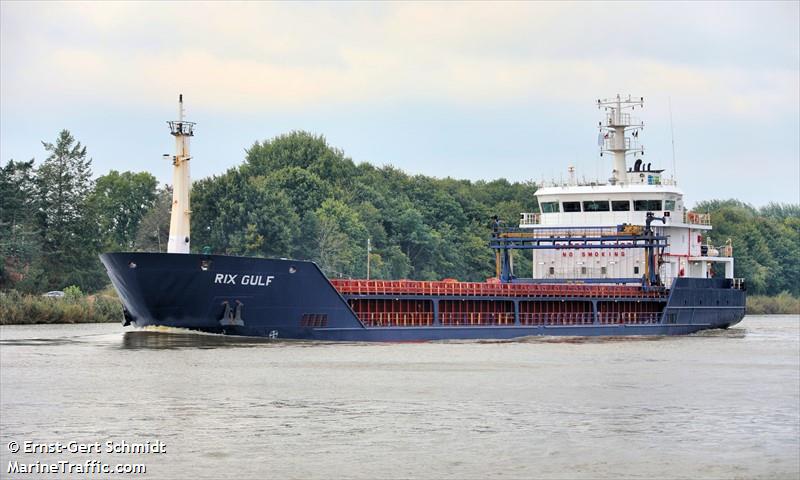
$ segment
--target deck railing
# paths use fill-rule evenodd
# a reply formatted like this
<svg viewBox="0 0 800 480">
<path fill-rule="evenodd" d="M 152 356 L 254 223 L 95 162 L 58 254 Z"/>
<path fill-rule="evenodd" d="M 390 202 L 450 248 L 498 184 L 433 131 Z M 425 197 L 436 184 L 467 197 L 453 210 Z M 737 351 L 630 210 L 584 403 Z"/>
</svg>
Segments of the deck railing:
<svg viewBox="0 0 800 480">
<path fill-rule="evenodd" d="M 358 312 L 357 315 L 366 327 L 427 327 L 436 324 L 433 312 L 402 313 L 394 312 Z M 439 312 L 439 324 L 444 327 L 451 326 L 513 326 L 515 323 L 514 312 L 497 312 L 493 313 L 485 312 Z M 545 313 L 519 313 L 519 325 L 530 326 L 592 325 L 595 321 L 594 312 L 547 312 Z M 658 312 L 599 312 L 597 318 L 600 325 L 627 325 L 656 324 L 660 322 L 662 313 Z"/>
<path fill-rule="evenodd" d="M 711 217 L 709 213 L 685 212 L 684 217 L 684 223 L 698 225 L 711 225 Z"/>
<path fill-rule="evenodd" d="M 514 297 L 580 297 L 603 298 L 662 298 L 666 296 L 666 292 L 662 290 L 653 290 L 645 291 L 637 286 L 573 284 L 520 284 L 477 282 L 422 281 L 400 280 L 393 281 L 383 280 L 356 280 L 332 279 L 331 282 L 340 294 L 349 296 L 358 295 L 364 296 L 387 295 L 457 296 Z"/>
<path fill-rule="evenodd" d="M 527 213 L 525 212 L 520 214 L 521 218 L 520 219 L 520 225 L 537 225 L 541 223 L 541 214 L 535 212 Z"/>
<path fill-rule="evenodd" d="M 593 313 L 589 312 L 566 313 L 556 312 L 551 313 L 520 313 L 520 324 L 525 325 L 583 325 L 592 324 L 594 320 Z"/>
<path fill-rule="evenodd" d="M 390 326 L 431 326 L 434 321 L 433 312 L 409 313 L 385 312 L 360 312 L 356 314 L 365 326 L 371 327 Z"/>
<path fill-rule="evenodd" d="M 661 316 L 661 312 L 600 312 L 598 315 L 599 324 L 650 324 L 659 323 Z"/>
<path fill-rule="evenodd" d="M 476 312 L 468 313 L 453 313 L 439 313 L 440 323 L 445 326 L 452 325 L 514 325 L 514 316 L 513 312 L 497 313 Z"/>
</svg>

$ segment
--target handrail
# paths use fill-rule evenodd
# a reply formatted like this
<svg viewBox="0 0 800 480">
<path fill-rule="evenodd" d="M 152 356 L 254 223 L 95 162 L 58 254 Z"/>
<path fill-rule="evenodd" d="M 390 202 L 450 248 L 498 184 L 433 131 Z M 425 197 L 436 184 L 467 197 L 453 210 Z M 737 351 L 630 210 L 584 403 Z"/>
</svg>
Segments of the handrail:
<svg viewBox="0 0 800 480">
<path fill-rule="evenodd" d="M 495 313 L 483 312 L 471 312 L 467 313 L 459 312 L 443 312 L 439 313 L 440 323 L 445 326 L 452 325 L 514 325 L 514 312 L 499 312 Z"/>
<path fill-rule="evenodd" d="M 476 282 L 457 282 L 398 280 L 393 281 L 332 279 L 331 282 L 340 294 L 369 296 L 374 295 L 408 295 L 441 296 L 536 297 L 580 297 L 603 298 L 661 298 L 667 294 L 661 290 L 644 290 L 637 286 L 606 285 L 596 284 L 523 284 Z"/>
<path fill-rule="evenodd" d="M 650 324 L 659 323 L 661 315 L 661 312 L 600 312 L 598 315 L 599 324 Z"/>
<path fill-rule="evenodd" d="M 520 214 L 521 216 L 520 225 L 536 225 L 541 224 L 541 214 L 537 212 L 524 212 Z"/>
<path fill-rule="evenodd" d="M 434 319 L 433 312 L 408 312 L 404 313 L 394 312 L 358 312 L 356 316 L 363 322 L 365 326 L 372 327 L 399 326 L 429 326 L 433 324 Z"/>
<path fill-rule="evenodd" d="M 583 325 L 592 324 L 594 320 L 594 316 L 592 312 L 580 312 L 574 313 L 556 312 L 550 313 L 519 313 L 520 325 Z"/>
<path fill-rule="evenodd" d="M 684 217 L 684 223 L 698 225 L 711 225 L 711 217 L 710 213 L 705 213 L 693 212 L 685 212 Z"/>
</svg>

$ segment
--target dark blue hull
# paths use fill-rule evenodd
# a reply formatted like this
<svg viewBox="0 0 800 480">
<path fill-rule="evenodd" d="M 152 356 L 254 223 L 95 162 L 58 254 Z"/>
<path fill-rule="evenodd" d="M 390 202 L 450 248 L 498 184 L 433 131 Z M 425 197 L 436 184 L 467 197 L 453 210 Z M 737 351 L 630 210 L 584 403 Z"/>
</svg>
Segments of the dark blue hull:
<svg viewBox="0 0 800 480">
<path fill-rule="evenodd" d="M 726 328 L 742 320 L 745 308 L 745 292 L 731 287 L 730 280 L 678 278 L 665 298 L 616 298 L 613 302 L 657 302 L 657 313 L 645 323 L 604 322 L 598 313 L 598 304 L 609 299 L 572 297 L 548 298 L 548 301 L 591 301 L 593 319 L 578 325 L 549 324 L 529 325 L 520 322 L 518 302 L 535 301 L 535 297 L 525 298 L 485 297 L 478 300 L 515 302 L 514 324 L 498 325 L 441 325 L 437 318 L 431 326 L 365 326 L 342 295 L 338 292 L 314 263 L 305 261 L 251 258 L 212 255 L 137 253 L 111 253 L 100 256 L 124 305 L 126 322 L 139 326 L 158 325 L 220 333 L 278 338 L 338 341 L 422 341 L 456 339 L 508 339 L 527 336 L 593 336 L 680 335 L 713 328 Z M 427 298 L 435 304 L 439 299 Z"/>
</svg>

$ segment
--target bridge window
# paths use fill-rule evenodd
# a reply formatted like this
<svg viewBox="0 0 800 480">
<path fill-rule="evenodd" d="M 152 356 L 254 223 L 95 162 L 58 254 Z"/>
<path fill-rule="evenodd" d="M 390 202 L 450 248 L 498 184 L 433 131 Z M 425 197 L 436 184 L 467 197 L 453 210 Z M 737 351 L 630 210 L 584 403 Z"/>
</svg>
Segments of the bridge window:
<svg viewBox="0 0 800 480">
<path fill-rule="evenodd" d="M 559 203 L 557 202 L 543 202 L 541 205 L 541 209 L 542 213 L 558 213 L 559 211 Z"/>
<path fill-rule="evenodd" d="M 662 210 L 662 200 L 634 200 L 634 210 L 639 211 L 658 211 Z"/>
<path fill-rule="evenodd" d="M 675 209 L 675 201 L 673 200 L 665 200 L 664 205 L 664 209 L 670 211 L 674 211 Z"/>
<path fill-rule="evenodd" d="M 609 201 L 583 201 L 583 208 L 584 212 L 592 212 L 609 211 Z"/>
<path fill-rule="evenodd" d="M 624 201 L 613 201 L 611 202 L 612 210 L 615 211 L 630 211 L 630 201 L 626 200 Z"/>
<path fill-rule="evenodd" d="M 563 202 L 563 211 L 566 212 L 580 212 L 581 210 L 581 206 L 580 202 Z"/>
</svg>

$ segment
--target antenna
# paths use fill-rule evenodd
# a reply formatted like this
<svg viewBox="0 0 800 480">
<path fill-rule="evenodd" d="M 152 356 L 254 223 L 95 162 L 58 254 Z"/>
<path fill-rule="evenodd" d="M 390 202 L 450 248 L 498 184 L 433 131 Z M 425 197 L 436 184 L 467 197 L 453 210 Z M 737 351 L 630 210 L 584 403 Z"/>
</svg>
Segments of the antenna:
<svg viewBox="0 0 800 480">
<path fill-rule="evenodd" d="M 618 94 L 615 98 L 597 99 L 597 107 L 605 111 L 605 118 L 598 124 L 599 134 L 598 140 L 601 157 L 605 152 L 613 155 L 614 168 L 612 172 L 611 183 L 628 183 L 626 160 L 626 155 L 640 156 L 644 155 L 644 149 L 638 142 L 639 132 L 644 126 L 642 122 L 632 117 L 630 113 L 625 112 L 625 110 L 632 110 L 636 107 L 643 107 L 643 97 L 635 98 L 628 95 L 625 99 Z M 630 132 L 630 137 L 626 134 Z"/>
<path fill-rule="evenodd" d="M 671 97 L 668 97 L 668 103 L 670 122 L 671 141 L 672 151 L 672 162 L 673 180 L 677 183 L 676 161 L 675 150 L 675 144 L 673 122 L 673 118 L 671 106 Z"/>
</svg>

